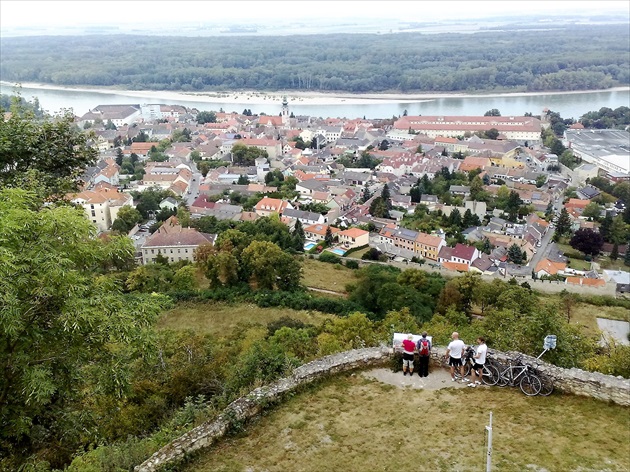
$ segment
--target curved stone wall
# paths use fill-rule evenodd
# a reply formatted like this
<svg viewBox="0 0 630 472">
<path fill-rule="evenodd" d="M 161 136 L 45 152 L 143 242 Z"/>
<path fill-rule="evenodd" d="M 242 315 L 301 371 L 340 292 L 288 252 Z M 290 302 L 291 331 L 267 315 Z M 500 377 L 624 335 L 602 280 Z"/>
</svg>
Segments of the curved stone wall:
<svg viewBox="0 0 630 472">
<path fill-rule="evenodd" d="M 330 375 L 355 369 L 376 366 L 387 363 L 393 352 L 390 347 L 381 347 L 352 350 L 318 359 L 295 369 L 291 376 L 281 379 L 270 385 L 258 388 L 246 396 L 234 401 L 214 420 L 206 422 L 163 447 L 143 463 L 135 468 L 135 472 L 152 472 L 167 464 L 183 459 L 186 454 L 209 446 L 216 440 L 222 437 L 235 425 L 240 424 L 256 416 L 268 405 L 282 399 L 283 395 L 311 382 Z M 557 367 L 538 359 L 513 352 L 506 353 L 493 351 L 493 356 L 503 362 L 521 356 L 524 362 L 537 368 L 554 379 L 556 387 L 564 392 L 613 402 L 621 405 L 630 406 L 630 380 L 577 369 L 566 369 Z M 439 355 L 444 355 L 446 349 L 435 345 L 434 350 Z"/>
<path fill-rule="evenodd" d="M 332 374 L 384 363 L 389 360 L 390 350 L 384 347 L 353 350 L 321 358 L 296 368 L 291 376 L 277 381 L 270 385 L 258 388 L 246 396 L 238 399 L 231 403 L 220 416 L 197 427 L 162 448 L 134 470 L 138 472 L 152 472 L 167 464 L 184 458 L 186 454 L 211 445 L 217 439 L 225 435 L 233 425 L 241 423 L 259 414 L 265 406 L 281 399 L 284 394 L 294 390 L 298 387 Z"/>
</svg>

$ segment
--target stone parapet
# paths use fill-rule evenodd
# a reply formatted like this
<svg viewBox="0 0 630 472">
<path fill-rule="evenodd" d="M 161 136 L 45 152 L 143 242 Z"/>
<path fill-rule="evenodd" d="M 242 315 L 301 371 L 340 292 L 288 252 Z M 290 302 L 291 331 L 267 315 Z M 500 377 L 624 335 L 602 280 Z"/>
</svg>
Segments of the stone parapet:
<svg viewBox="0 0 630 472">
<path fill-rule="evenodd" d="M 279 401 L 287 393 L 316 380 L 330 375 L 355 369 L 378 365 L 388 361 L 390 353 L 389 349 L 385 347 L 378 347 L 353 350 L 321 358 L 296 368 L 290 376 L 279 380 L 270 385 L 255 389 L 251 393 L 232 402 L 216 419 L 207 422 L 191 430 L 162 448 L 139 466 L 135 468 L 136 472 L 152 472 L 165 465 L 182 459 L 189 453 L 209 446 L 216 440 L 224 436 L 231 428 L 256 416 L 269 404 Z"/>
<path fill-rule="evenodd" d="M 236 426 L 256 416 L 268 405 L 282 400 L 285 394 L 295 390 L 299 387 L 330 375 L 360 368 L 373 367 L 387 363 L 393 353 L 393 349 L 381 345 L 381 347 L 352 350 L 320 358 L 295 369 L 291 376 L 279 380 L 270 385 L 255 389 L 249 394 L 234 401 L 215 419 L 207 422 L 191 430 L 162 448 L 143 463 L 135 468 L 135 472 L 153 472 L 166 465 L 182 459 L 189 453 L 210 446 Z M 492 351 L 492 356 L 501 362 L 506 362 L 520 357 L 523 362 L 534 367 L 554 380 L 556 388 L 566 393 L 590 397 L 630 407 L 630 380 L 574 368 L 568 369 L 557 367 L 539 359 L 514 352 L 506 352 Z M 434 345 L 433 354 L 437 356 L 444 356 L 446 348 Z"/>
</svg>

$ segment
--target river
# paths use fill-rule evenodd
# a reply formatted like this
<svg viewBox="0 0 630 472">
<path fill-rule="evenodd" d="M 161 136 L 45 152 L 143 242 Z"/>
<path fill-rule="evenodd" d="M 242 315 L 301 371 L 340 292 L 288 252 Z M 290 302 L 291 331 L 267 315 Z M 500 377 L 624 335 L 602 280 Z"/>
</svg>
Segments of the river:
<svg viewBox="0 0 630 472">
<path fill-rule="evenodd" d="M 616 108 L 620 106 L 630 106 L 630 88 L 612 90 L 571 93 L 543 93 L 532 95 L 494 95 L 464 96 L 408 100 L 399 98 L 395 100 L 363 100 L 359 103 L 350 99 L 325 100 L 307 99 L 294 98 L 289 101 L 290 110 L 296 115 L 355 118 L 364 116 L 369 119 L 384 118 L 403 114 L 406 109 L 409 115 L 481 115 L 494 107 L 504 115 L 522 115 L 527 112 L 539 115 L 545 107 L 560 113 L 565 118 L 578 118 L 585 113 L 603 107 Z M 71 108 L 75 114 L 80 116 L 100 104 L 135 104 L 154 103 L 175 104 L 205 110 L 220 110 L 242 112 L 246 107 L 254 113 L 279 114 L 281 107 L 279 99 L 274 100 L 270 98 L 267 102 L 253 101 L 242 94 L 230 101 L 168 92 L 114 91 L 58 89 L 30 86 L 21 87 L 21 95 L 27 99 L 37 96 L 43 109 L 53 113 L 63 108 Z M 14 86 L 0 83 L 0 93 L 13 94 Z"/>
</svg>

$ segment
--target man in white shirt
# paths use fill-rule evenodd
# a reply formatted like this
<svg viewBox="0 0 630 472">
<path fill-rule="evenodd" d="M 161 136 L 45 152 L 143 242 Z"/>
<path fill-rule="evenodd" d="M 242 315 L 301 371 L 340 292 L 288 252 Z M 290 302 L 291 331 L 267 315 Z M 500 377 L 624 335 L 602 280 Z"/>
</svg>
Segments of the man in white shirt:
<svg viewBox="0 0 630 472">
<path fill-rule="evenodd" d="M 465 383 L 464 374 L 464 367 L 462 361 L 462 357 L 465 347 L 464 342 L 460 340 L 457 332 L 452 332 L 452 340 L 448 345 L 445 357 L 449 360 L 449 363 L 451 375 L 451 379 L 454 383 L 455 379 L 455 367 L 459 367 L 462 379 Z"/>
<path fill-rule="evenodd" d="M 473 356 L 475 363 L 473 366 L 471 374 L 471 381 L 469 385 L 471 387 L 476 387 L 477 385 L 481 385 L 481 380 L 483 373 L 483 368 L 485 364 L 486 360 L 487 352 L 487 346 L 483 337 L 479 337 L 477 340 L 478 345 L 476 350 L 476 354 Z"/>
</svg>

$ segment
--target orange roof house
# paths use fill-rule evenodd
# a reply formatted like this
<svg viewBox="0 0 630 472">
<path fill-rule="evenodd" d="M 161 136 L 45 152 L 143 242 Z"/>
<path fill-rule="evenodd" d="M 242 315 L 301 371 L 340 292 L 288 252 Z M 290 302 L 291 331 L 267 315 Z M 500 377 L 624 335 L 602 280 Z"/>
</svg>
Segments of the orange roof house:
<svg viewBox="0 0 630 472">
<path fill-rule="evenodd" d="M 566 263 L 562 262 L 551 261 L 550 259 L 543 259 L 536 265 L 535 272 L 539 277 L 546 275 L 548 276 L 555 275 L 562 272 L 566 269 Z"/>
<path fill-rule="evenodd" d="M 566 277 L 565 283 L 568 284 L 584 286 L 598 287 L 602 287 L 606 285 L 606 281 L 603 279 L 597 279 L 581 277 L 576 276 Z"/>
<path fill-rule="evenodd" d="M 268 216 L 272 213 L 276 213 L 282 215 L 285 209 L 290 208 L 292 209 L 294 207 L 288 202 L 283 200 L 265 197 L 255 205 L 254 210 L 259 216 Z"/>
</svg>

